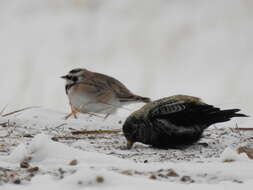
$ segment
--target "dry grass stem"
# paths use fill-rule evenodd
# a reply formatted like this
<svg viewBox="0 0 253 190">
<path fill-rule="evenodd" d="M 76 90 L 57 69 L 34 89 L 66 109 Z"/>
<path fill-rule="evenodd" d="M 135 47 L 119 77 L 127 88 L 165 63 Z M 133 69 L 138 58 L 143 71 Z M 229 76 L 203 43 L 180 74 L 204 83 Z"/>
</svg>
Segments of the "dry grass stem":
<svg viewBox="0 0 253 190">
<path fill-rule="evenodd" d="M 4 106 L 0 113 L 0 115 L 2 115 L 8 106 L 8 104 Z"/>
<path fill-rule="evenodd" d="M 248 131 L 253 131 L 253 128 L 235 128 L 235 130 Z"/>
<path fill-rule="evenodd" d="M 14 111 L 10 112 L 6 114 L 3 114 L 2 117 L 4 117 L 15 114 L 16 113 L 18 113 L 29 109 L 38 108 L 37 106 L 31 106 L 33 107 L 28 107 Z"/>
<path fill-rule="evenodd" d="M 76 131 L 72 131 L 71 134 L 75 135 L 82 134 L 98 134 L 105 133 L 112 134 L 116 134 L 122 131 L 120 130 L 80 130 Z"/>
<path fill-rule="evenodd" d="M 50 138 L 55 141 L 64 140 L 78 140 L 87 139 L 85 138 L 71 136 L 57 136 Z"/>
</svg>

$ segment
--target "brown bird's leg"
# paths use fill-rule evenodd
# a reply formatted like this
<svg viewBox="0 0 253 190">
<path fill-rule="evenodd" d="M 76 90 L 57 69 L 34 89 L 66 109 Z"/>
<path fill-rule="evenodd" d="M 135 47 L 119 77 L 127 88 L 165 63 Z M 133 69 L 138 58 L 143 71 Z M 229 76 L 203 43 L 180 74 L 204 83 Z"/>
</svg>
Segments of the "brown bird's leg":
<svg viewBox="0 0 253 190">
<path fill-rule="evenodd" d="M 97 101 L 100 103 L 108 105 L 115 107 L 117 107 L 108 103 L 109 102 L 114 98 L 114 93 L 110 92 L 112 91 L 108 91 L 102 94 L 97 97 Z M 111 113 L 107 113 L 104 118 L 104 120 L 108 118 Z M 103 111 L 109 109 L 110 109 L 112 108 L 106 108 L 102 110 L 99 111 Z"/>
<path fill-rule="evenodd" d="M 73 114 L 75 119 L 77 119 L 77 117 L 76 113 L 79 113 L 77 112 L 79 111 L 75 110 L 71 113 Z"/>
<path fill-rule="evenodd" d="M 105 120 L 109 117 L 110 113 L 109 113 L 105 115 L 104 120 Z"/>
<path fill-rule="evenodd" d="M 89 114 L 91 116 L 95 116 L 100 118 L 104 118 L 102 117 L 101 116 L 94 113 L 88 112 L 86 113 Z"/>
<path fill-rule="evenodd" d="M 94 116 L 102 118 L 102 117 L 94 113 L 88 112 L 83 112 L 81 113 L 87 114 L 91 116 Z M 85 106 L 83 105 L 82 105 L 79 110 L 83 110 L 83 107 Z M 86 104 L 85 105 L 86 107 L 87 105 L 93 103 L 91 102 Z"/>
<path fill-rule="evenodd" d="M 78 113 L 78 111 L 71 106 L 71 113 L 66 116 L 65 115 L 65 120 L 69 119 L 72 115 L 73 115 L 76 120 L 77 118 L 76 113 Z"/>
</svg>

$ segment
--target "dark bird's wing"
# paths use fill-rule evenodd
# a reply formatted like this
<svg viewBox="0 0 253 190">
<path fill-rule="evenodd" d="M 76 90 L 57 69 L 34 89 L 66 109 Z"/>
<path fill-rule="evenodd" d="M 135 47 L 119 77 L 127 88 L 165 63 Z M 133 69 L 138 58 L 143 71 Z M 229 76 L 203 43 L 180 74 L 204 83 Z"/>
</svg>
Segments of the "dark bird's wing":
<svg viewBox="0 0 253 190">
<path fill-rule="evenodd" d="M 158 105 L 151 109 L 148 115 L 151 119 L 164 119 L 178 126 L 186 126 L 203 125 L 203 127 L 207 127 L 212 124 L 215 123 L 229 121 L 233 117 L 244 117 L 247 115 L 237 113 L 240 109 L 221 110 L 218 108 L 204 103 L 199 99 L 193 97 L 187 96 L 174 96 L 173 98 L 169 98 L 168 101 L 164 101 L 163 103 Z"/>
</svg>

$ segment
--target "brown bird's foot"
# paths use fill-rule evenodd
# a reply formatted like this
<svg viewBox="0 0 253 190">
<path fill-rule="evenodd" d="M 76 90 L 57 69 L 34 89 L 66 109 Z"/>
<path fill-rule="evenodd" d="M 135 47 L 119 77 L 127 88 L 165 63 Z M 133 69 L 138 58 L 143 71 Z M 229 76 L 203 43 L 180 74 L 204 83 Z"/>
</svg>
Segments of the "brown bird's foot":
<svg viewBox="0 0 253 190">
<path fill-rule="evenodd" d="M 76 120 L 77 118 L 77 114 L 76 116 L 77 111 L 73 110 L 72 109 L 71 113 L 64 117 L 65 120 L 69 119 L 72 115 L 73 115 Z"/>
<path fill-rule="evenodd" d="M 66 120 L 69 119 L 72 115 L 72 113 L 69 114 L 63 118 Z"/>
<path fill-rule="evenodd" d="M 104 116 L 104 120 L 105 120 L 109 117 L 110 113 L 109 113 Z"/>
<path fill-rule="evenodd" d="M 101 118 L 105 118 L 101 116 L 94 113 L 88 112 L 86 113 L 90 116 L 93 116 Z"/>
</svg>

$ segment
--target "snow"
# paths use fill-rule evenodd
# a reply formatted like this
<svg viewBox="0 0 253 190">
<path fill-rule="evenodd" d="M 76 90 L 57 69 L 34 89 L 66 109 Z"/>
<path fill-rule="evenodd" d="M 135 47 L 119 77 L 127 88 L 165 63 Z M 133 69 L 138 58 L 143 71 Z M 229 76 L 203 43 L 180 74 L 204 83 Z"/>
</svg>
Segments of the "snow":
<svg viewBox="0 0 253 190">
<path fill-rule="evenodd" d="M 59 78 L 73 68 L 82 67 L 110 75 L 120 80 L 135 93 L 155 99 L 176 94 L 187 94 L 197 96 L 209 103 L 226 108 L 241 108 L 247 115 L 253 115 L 252 89 L 248 83 L 252 80 L 252 58 L 253 41 L 252 4 L 248 1 L 226 0 L 213 0 L 212 2 L 199 0 L 190 3 L 182 1 L 122 0 L 34 0 L 0 1 L 0 66 L 4 69 L 0 69 L 1 93 L 0 108 L 8 104 L 8 111 L 29 106 L 39 106 L 65 112 L 69 109 L 67 98 L 64 91 L 64 81 Z M 251 119 L 247 120 L 241 119 L 238 124 L 251 127 Z M 129 111 L 121 110 L 124 116 L 129 115 Z M 133 106 L 132 111 L 137 108 Z"/>
<path fill-rule="evenodd" d="M 71 135 L 71 131 L 85 129 L 91 130 L 98 129 L 121 129 L 122 125 L 119 121 L 124 121 L 124 118 L 113 116 L 109 117 L 108 121 L 93 116 L 79 115 L 78 119 L 63 120 L 65 113 L 57 112 L 51 110 L 39 108 L 34 108 L 2 118 L 0 120 L 9 121 L 8 126 L 0 127 L 0 183 L 6 190 L 13 189 L 78 189 L 82 188 L 95 189 L 138 189 L 142 188 L 149 189 L 166 189 L 170 188 L 189 189 L 203 188 L 208 189 L 222 189 L 226 188 L 235 189 L 241 188 L 248 189 L 253 185 L 253 172 L 252 174 L 253 161 L 244 154 L 237 154 L 236 149 L 241 146 L 247 146 L 252 145 L 252 131 L 247 131 L 238 133 L 235 128 L 221 127 L 223 128 L 212 127 L 206 131 L 200 142 L 209 144 L 206 146 L 197 144 L 182 150 L 160 150 L 138 143 L 130 150 L 125 149 L 126 144 L 125 139 L 121 132 L 117 134 L 95 134 Z M 30 168 L 38 167 L 39 171 L 33 172 L 31 176 L 26 168 L 20 168 L 20 164 L 26 160 L 29 164 Z M 6 182 L 3 181 L 3 176 L 14 176 Z M 65 139 L 52 140 L 52 137 L 66 137 Z M 16 179 L 21 179 L 21 184 L 14 185 Z M 76 160 L 76 164 L 70 165 L 72 160 Z M 67 137 L 73 137 L 80 139 L 67 139 Z M 1 176 L 1 171 L 6 174 Z M 5 138 L 1 137 L 8 134 Z M 24 136 L 29 134 L 33 136 Z M 172 175 L 171 172 L 177 173 Z"/>
<path fill-rule="evenodd" d="M 227 162 L 231 161 L 231 162 L 239 160 L 245 160 L 245 159 L 247 160 L 248 158 L 246 154 L 244 153 L 239 155 L 238 152 L 229 147 L 227 147 L 223 152 L 220 157 L 223 162 Z"/>
<path fill-rule="evenodd" d="M 118 113 L 105 120 L 100 118 L 79 114 L 77 119 L 71 118 L 67 121 L 63 119 L 69 110 L 68 101 L 64 91 L 64 81 L 59 78 L 73 68 L 82 67 L 112 76 L 120 80 L 134 93 L 155 99 L 176 94 L 186 94 L 200 97 L 206 102 L 224 108 L 240 108 L 246 115 L 253 115 L 253 89 L 250 85 L 252 78 L 253 42 L 252 3 L 248 1 L 226 0 L 216 0 L 210 1 L 198 0 L 189 3 L 185 1 L 143 0 L 14 0 L 10 1 L 0 1 L 0 74 L 1 88 L 0 109 L 7 106 L 4 113 L 28 106 L 40 106 L 35 108 L 0 118 L 0 188 L 5 190 L 26 189 L 111 189 L 194 189 L 252 189 L 253 181 L 253 163 L 244 153 L 238 154 L 237 149 L 242 146 L 253 147 L 252 131 L 236 131 L 236 127 L 252 127 L 252 118 L 238 118 L 224 124 L 213 126 L 206 130 L 200 142 L 209 146 L 196 144 L 183 150 L 159 150 L 137 142 L 131 150 L 125 150 L 125 139 L 122 132 L 114 134 L 95 134 L 73 135 L 72 132 L 78 130 L 120 130 L 126 117 L 142 104 L 133 105 L 120 109 Z M 30 171 L 19 166 L 24 161 L 28 162 L 30 169 L 38 167 L 38 171 Z M 77 165 L 69 165 L 72 160 L 77 160 Z"/>
</svg>

